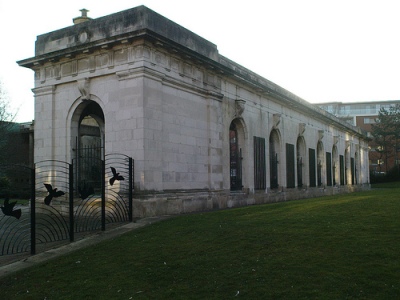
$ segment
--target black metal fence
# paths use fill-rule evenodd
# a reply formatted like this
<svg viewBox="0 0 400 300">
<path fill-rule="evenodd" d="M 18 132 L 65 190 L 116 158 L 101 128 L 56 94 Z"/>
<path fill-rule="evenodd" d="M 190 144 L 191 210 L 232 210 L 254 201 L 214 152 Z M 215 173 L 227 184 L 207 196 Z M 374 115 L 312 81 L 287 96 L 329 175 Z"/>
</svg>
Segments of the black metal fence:
<svg viewBox="0 0 400 300">
<path fill-rule="evenodd" d="M 82 235 L 95 231 L 105 230 L 109 227 L 132 221 L 132 208 L 134 163 L 132 158 L 122 154 L 107 154 L 104 160 L 97 160 L 94 166 L 99 166 L 98 173 L 95 178 L 99 180 L 77 180 L 82 170 L 75 160 L 70 164 L 62 161 L 52 160 L 43 161 L 36 163 L 34 168 L 16 165 L 0 165 L 0 257 L 22 254 L 34 254 L 64 243 L 72 242 Z"/>
</svg>

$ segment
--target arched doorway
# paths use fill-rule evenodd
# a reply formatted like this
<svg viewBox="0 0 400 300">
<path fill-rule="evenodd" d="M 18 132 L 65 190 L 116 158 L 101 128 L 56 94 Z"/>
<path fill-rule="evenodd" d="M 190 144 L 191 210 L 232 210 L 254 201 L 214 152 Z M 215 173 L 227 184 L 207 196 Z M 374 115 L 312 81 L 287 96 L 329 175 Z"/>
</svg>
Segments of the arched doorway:
<svg viewBox="0 0 400 300">
<path fill-rule="evenodd" d="M 270 189 L 274 189 L 279 187 L 279 170 L 278 166 L 280 157 L 279 158 L 280 150 L 280 140 L 278 131 L 275 128 L 273 131 L 272 129 L 269 139 L 269 146 L 270 168 Z"/>
<path fill-rule="evenodd" d="M 333 186 L 335 186 L 338 184 L 339 172 L 340 168 L 339 167 L 339 160 L 337 147 L 335 144 L 332 148 L 332 176 Z"/>
<path fill-rule="evenodd" d="M 355 152 L 354 163 L 354 184 L 356 184 L 357 186 L 359 179 L 358 181 L 358 177 L 359 169 L 358 171 L 359 163 L 359 157 L 358 152 Z"/>
<path fill-rule="evenodd" d="M 297 166 L 297 185 L 298 187 L 302 187 L 304 185 L 305 173 L 304 163 L 306 159 L 305 154 L 306 156 L 306 148 L 304 138 L 300 135 L 297 140 L 296 146 Z"/>
<path fill-rule="evenodd" d="M 239 135 L 240 135 L 239 128 L 240 130 L 240 124 L 236 121 L 232 121 L 229 130 L 229 136 L 230 158 L 230 190 L 240 190 L 243 188 L 242 177 L 242 160 L 243 160 L 241 144 Z"/>
<path fill-rule="evenodd" d="M 89 102 L 84 108 L 81 113 L 79 118 L 78 133 L 76 145 L 76 148 L 81 150 L 88 149 L 93 150 L 90 156 L 95 156 L 103 160 L 104 154 L 104 116 L 103 112 L 101 108 L 96 102 L 92 101 L 87 101 Z"/>
<path fill-rule="evenodd" d="M 319 141 L 317 145 L 317 184 L 318 186 L 322 186 L 323 180 L 322 176 L 323 172 L 324 158 L 324 150 L 323 145 L 321 141 Z"/>
<path fill-rule="evenodd" d="M 102 180 L 101 176 L 102 162 L 104 158 L 104 115 L 100 106 L 94 101 L 86 100 L 79 105 L 75 111 L 72 124 L 73 127 L 71 132 L 75 134 L 75 140 L 73 146 L 73 156 L 75 172 L 75 184 L 78 190 L 91 189 L 100 190 Z"/>
<path fill-rule="evenodd" d="M 350 162 L 350 158 L 349 149 L 347 148 L 345 149 L 344 158 L 344 163 L 345 179 L 345 183 L 343 184 L 350 185 L 351 183 L 351 173 Z"/>
</svg>

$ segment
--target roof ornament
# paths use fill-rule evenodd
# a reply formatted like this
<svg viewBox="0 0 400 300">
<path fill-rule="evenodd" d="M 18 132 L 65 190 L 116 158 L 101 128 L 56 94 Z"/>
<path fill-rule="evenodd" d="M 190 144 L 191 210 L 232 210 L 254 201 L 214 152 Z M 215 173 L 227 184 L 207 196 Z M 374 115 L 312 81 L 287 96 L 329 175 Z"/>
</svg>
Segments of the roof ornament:
<svg viewBox="0 0 400 300">
<path fill-rule="evenodd" d="M 80 10 L 81 12 L 81 16 L 74 18 L 73 17 L 73 21 L 74 25 L 79 24 L 84 22 L 89 21 L 92 19 L 88 17 L 87 14 L 90 11 L 84 8 Z"/>
</svg>

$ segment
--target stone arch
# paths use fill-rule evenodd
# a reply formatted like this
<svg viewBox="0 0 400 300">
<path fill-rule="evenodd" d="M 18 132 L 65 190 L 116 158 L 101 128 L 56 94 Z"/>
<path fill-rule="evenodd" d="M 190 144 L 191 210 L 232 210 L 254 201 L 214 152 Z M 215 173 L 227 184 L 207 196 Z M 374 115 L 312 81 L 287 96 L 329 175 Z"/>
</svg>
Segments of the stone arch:
<svg viewBox="0 0 400 300">
<path fill-rule="evenodd" d="M 271 189 L 275 189 L 279 187 L 281 174 L 279 166 L 279 161 L 281 158 L 281 139 L 279 131 L 277 129 L 273 129 L 270 134 L 269 139 L 269 151 L 270 173 L 270 187 Z"/>
<path fill-rule="evenodd" d="M 322 186 L 323 182 L 324 166 L 324 147 L 322 141 L 319 141 L 317 145 L 317 186 Z"/>
<path fill-rule="evenodd" d="M 230 167 L 230 190 L 242 190 L 245 178 L 243 175 L 244 171 L 246 168 L 246 160 L 244 160 L 246 153 L 245 141 L 246 133 L 245 126 L 243 120 L 239 118 L 235 118 L 230 124 L 229 129 L 229 151 L 230 155 L 229 159 Z"/>
<path fill-rule="evenodd" d="M 97 97 L 91 93 L 90 100 L 81 100 L 81 98 L 76 99 L 70 107 L 67 118 L 67 122 L 66 126 L 67 132 L 67 137 L 69 137 L 69 143 L 70 155 L 71 160 L 74 156 L 73 150 L 76 146 L 77 138 L 79 135 L 80 128 L 80 124 L 82 120 L 82 115 L 89 113 L 96 121 L 99 126 L 101 134 L 101 139 L 102 145 L 104 145 L 105 139 L 105 124 L 104 109 L 102 101 Z M 97 106 L 95 111 L 91 112 L 89 107 Z"/>
<path fill-rule="evenodd" d="M 90 101 L 90 102 L 83 110 L 80 117 L 78 131 L 81 145 L 89 146 L 90 145 L 95 145 L 99 147 L 103 148 L 104 142 L 104 116 L 103 112 L 98 104 L 94 101 Z"/>
<path fill-rule="evenodd" d="M 71 114 L 70 120 L 71 146 L 71 155 L 75 170 L 76 169 L 74 181 L 76 186 L 78 187 L 90 186 L 94 188 L 100 188 L 101 184 L 101 179 L 99 174 L 101 174 L 101 162 L 104 158 L 105 130 L 105 120 L 103 110 L 97 102 L 92 100 L 86 100 L 82 101 L 78 100 L 77 104 Z"/>
<path fill-rule="evenodd" d="M 306 176 L 306 167 L 305 169 L 306 163 L 306 146 L 305 141 L 303 136 L 299 136 L 297 139 L 296 145 L 296 149 L 297 169 L 297 186 L 301 188 L 304 184 L 304 183 Z"/>
<path fill-rule="evenodd" d="M 103 110 L 99 104 L 95 101 L 91 100 L 85 100 L 78 104 L 74 110 L 71 117 L 70 127 L 71 137 L 71 144 L 74 149 L 80 146 L 81 142 L 80 137 L 91 136 L 98 138 L 100 144 L 102 148 L 104 144 L 105 134 L 105 120 Z M 90 127 L 88 126 L 97 128 L 92 130 L 84 127 Z"/>
</svg>

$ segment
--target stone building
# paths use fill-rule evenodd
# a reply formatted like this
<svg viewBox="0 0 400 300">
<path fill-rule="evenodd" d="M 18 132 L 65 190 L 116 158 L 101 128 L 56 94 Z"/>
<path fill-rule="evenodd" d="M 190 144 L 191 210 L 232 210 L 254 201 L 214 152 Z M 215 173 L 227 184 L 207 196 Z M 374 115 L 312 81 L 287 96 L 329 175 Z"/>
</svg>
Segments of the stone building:
<svg viewBox="0 0 400 300">
<path fill-rule="evenodd" d="M 119 152 L 134 158 L 135 215 L 139 216 L 188 212 L 286 200 L 357 190 L 369 187 L 368 162 L 368 146 L 366 137 L 360 129 L 343 122 L 273 83 L 219 54 L 217 46 L 144 6 L 141 6 L 93 20 L 87 17 L 85 9 L 72 26 L 37 36 L 35 56 L 18 62 L 20 66 L 31 68 L 35 74 L 35 161 L 50 159 L 72 161 L 77 149 L 89 144 L 100 145 L 101 154 Z"/>
</svg>

